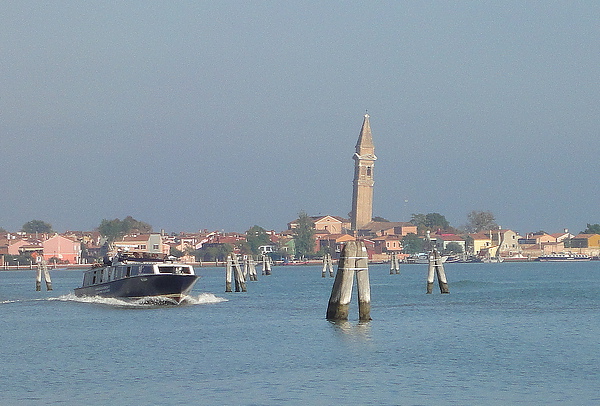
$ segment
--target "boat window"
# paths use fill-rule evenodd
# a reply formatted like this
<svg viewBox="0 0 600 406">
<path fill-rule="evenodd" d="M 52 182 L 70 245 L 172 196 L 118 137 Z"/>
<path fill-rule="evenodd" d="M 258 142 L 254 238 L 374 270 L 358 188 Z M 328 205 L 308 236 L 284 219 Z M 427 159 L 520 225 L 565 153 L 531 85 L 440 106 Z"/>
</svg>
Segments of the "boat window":
<svg viewBox="0 0 600 406">
<path fill-rule="evenodd" d="M 153 266 L 151 265 L 144 265 L 142 268 L 142 269 L 141 273 L 146 274 L 152 274 L 154 273 Z"/>
<path fill-rule="evenodd" d="M 192 274 L 191 270 L 189 266 L 159 266 L 159 272 L 162 273 L 187 274 Z"/>
</svg>

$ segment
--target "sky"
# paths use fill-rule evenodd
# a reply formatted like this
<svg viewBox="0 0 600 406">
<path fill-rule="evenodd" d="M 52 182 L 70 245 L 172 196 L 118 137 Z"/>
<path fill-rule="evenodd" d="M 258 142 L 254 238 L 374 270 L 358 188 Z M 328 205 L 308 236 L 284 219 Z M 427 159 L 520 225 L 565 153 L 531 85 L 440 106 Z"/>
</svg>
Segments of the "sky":
<svg viewBox="0 0 600 406">
<path fill-rule="evenodd" d="M 15 231 L 32 219 L 48 222 L 58 231 L 95 229 L 103 219 L 132 217 L 168 232 L 208 230 L 244 231 L 255 225 L 281 232 L 302 210 L 310 215 L 348 215 L 351 208 L 353 154 L 365 111 L 369 113 L 376 155 L 373 214 L 394 221 L 409 221 L 412 213 L 441 213 L 456 227 L 466 224 L 469 211 L 491 211 L 500 225 L 523 233 L 541 230 L 581 232 L 588 223 L 600 223 L 599 161 L 600 51 L 600 1 L 380 1 L 326 2 L 297 0 L 293 2 L 261 1 L 21 1 L 0 3 L 0 227 Z"/>
</svg>

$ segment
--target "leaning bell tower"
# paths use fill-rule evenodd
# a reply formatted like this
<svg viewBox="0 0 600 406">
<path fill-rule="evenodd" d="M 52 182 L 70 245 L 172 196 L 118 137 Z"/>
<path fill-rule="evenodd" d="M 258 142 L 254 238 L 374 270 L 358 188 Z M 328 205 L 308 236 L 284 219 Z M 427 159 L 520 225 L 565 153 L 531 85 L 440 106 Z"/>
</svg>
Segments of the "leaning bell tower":
<svg viewBox="0 0 600 406">
<path fill-rule="evenodd" d="M 354 169 L 353 191 L 352 200 L 351 223 L 352 230 L 357 231 L 372 221 L 373 205 L 373 188 L 374 182 L 373 171 L 374 163 L 377 158 L 374 153 L 374 148 L 369 120 L 369 115 L 365 113 L 361 131 L 355 149 L 355 153 L 353 157 L 355 162 Z"/>
</svg>

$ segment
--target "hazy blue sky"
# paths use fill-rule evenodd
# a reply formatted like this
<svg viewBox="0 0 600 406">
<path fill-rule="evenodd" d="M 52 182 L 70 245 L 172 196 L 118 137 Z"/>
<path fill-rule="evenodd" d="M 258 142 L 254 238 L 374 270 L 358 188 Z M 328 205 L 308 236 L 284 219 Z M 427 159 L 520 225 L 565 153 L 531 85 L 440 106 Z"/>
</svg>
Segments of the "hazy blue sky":
<svg viewBox="0 0 600 406">
<path fill-rule="evenodd" d="M 33 218 L 50 222 L 58 231 L 94 229 L 102 219 L 133 217 L 169 231 L 196 231 L 203 228 L 242 232 L 255 224 L 280 231 L 300 212 L 346 216 L 351 207 L 353 153 L 365 110 L 369 110 L 376 152 L 374 214 L 396 221 L 409 221 L 411 213 L 440 212 L 455 226 L 463 225 L 470 210 L 492 210 L 501 226 L 519 231 L 582 231 L 587 223 L 599 223 L 600 1 L 389 1 L 375 2 L 181 1 L 2 1 L 0 4 L 0 128 L 2 164 L 0 179 L 0 226 L 14 231 Z"/>
</svg>

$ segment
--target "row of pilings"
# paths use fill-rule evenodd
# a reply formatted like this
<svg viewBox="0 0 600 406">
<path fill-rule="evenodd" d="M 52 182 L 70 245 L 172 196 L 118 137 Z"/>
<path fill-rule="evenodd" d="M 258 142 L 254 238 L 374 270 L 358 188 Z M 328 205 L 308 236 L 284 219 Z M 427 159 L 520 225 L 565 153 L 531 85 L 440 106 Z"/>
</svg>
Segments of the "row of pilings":
<svg viewBox="0 0 600 406">
<path fill-rule="evenodd" d="M 237 255 L 233 254 L 228 254 L 226 261 L 226 292 L 232 292 L 232 284 L 234 284 L 235 292 L 246 292 L 247 290 L 246 281 L 258 281 L 256 266 L 256 262 L 252 256 L 248 256 L 243 259 L 243 268 Z M 262 269 L 262 275 L 271 275 L 272 263 L 270 258 L 267 255 L 263 256 L 261 261 Z"/>
<path fill-rule="evenodd" d="M 354 281 L 356 279 L 359 318 L 360 323 L 371 320 L 371 297 L 367 251 L 364 241 L 347 241 L 342 251 L 328 304 L 326 318 L 332 321 L 343 321 L 348 319 Z M 251 256 L 243 260 L 243 268 L 236 254 L 231 254 L 227 256 L 226 271 L 226 292 L 232 292 L 233 282 L 236 292 L 247 292 L 246 281 L 257 281 L 256 263 Z M 435 277 L 437 277 L 441 293 L 449 293 L 448 285 L 445 274 L 442 258 L 437 249 L 432 248 L 429 254 L 429 263 L 426 294 L 432 294 Z M 330 254 L 326 254 L 323 261 L 322 277 L 334 276 L 333 267 L 333 261 Z M 398 258 L 393 254 L 390 263 L 390 274 L 400 274 L 400 266 Z M 264 255 L 262 262 L 263 275 L 270 275 L 271 271 L 270 259 Z"/>
</svg>

